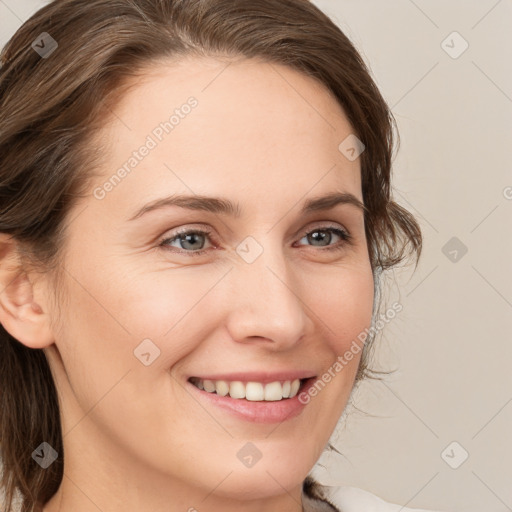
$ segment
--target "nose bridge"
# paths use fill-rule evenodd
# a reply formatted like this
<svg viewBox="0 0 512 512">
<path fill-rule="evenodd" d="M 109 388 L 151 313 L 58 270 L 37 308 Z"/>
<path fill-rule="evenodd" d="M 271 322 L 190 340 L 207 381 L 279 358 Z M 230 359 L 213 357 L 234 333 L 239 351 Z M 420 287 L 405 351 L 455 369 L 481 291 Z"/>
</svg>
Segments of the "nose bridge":
<svg viewBox="0 0 512 512">
<path fill-rule="evenodd" d="M 238 257 L 236 261 L 235 269 L 231 272 L 231 277 L 234 281 L 234 298 L 229 316 L 228 329 L 233 339 L 238 342 L 249 341 L 253 337 L 263 338 L 282 348 L 288 347 L 299 341 L 303 335 L 306 327 L 307 317 L 302 300 L 281 243 L 271 243 L 271 237 L 266 236 L 264 247 L 253 239 L 243 241 L 237 248 Z"/>
</svg>

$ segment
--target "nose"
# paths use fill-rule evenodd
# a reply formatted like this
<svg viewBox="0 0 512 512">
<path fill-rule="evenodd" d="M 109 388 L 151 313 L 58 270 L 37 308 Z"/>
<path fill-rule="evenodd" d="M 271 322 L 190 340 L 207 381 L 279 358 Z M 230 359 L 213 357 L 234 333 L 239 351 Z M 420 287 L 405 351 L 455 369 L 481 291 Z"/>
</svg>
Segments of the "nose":
<svg viewBox="0 0 512 512">
<path fill-rule="evenodd" d="M 229 305 L 227 328 L 233 340 L 240 343 L 261 343 L 274 350 L 285 350 L 292 347 L 301 341 L 311 323 L 300 282 L 295 276 L 280 249 L 271 249 L 267 247 L 254 262 L 248 263 L 240 259 L 229 275 L 232 301 Z"/>
</svg>

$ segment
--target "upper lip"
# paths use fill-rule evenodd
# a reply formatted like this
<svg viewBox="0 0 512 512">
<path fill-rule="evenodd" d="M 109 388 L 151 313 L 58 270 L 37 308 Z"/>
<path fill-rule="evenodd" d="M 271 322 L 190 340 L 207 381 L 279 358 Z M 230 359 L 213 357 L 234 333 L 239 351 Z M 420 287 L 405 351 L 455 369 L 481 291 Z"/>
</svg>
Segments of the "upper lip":
<svg viewBox="0 0 512 512">
<path fill-rule="evenodd" d="M 277 381 L 292 381 L 296 379 L 300 380 L 315 377 L 314 372 L 306 371 L 286 371 L 270 372 L 242 372 L 218 374 L 198 375 L 192 375 L 188 378 L 194 377 L 203 380 L 217 381 L 221 380 L 233 382 L 233 381 L 250 382 L 269 383 Z"/>
</svg>

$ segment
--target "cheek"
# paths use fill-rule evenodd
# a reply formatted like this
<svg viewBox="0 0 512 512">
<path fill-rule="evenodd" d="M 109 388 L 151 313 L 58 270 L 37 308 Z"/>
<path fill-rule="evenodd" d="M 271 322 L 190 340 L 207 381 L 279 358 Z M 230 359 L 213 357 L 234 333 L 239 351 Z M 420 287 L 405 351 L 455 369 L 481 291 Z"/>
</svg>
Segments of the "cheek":
<svg viewBox="0 0 512 512">
<path fill-rule="evenodd" d="M 169 269 L 137 275 L 137 270 L 131 273 L 133 285 L 126 285 L 124 279 L 112 294 L 111 299 L 120 319 L 132 333 L 132 338 L 140 341 L 147 338 L 151 339 L 161 350 L 161 355 L 155 363 L 155 367 L 168 368 L 192 351 L 204 341 L 214 328 L 218 328 L 222 319 L 219 296 L 222 292 L 222 287 L 217 285 L 226 271 L 197 266 L 186 269 Z"/>
<path fill-rule="evenodd" d="M 219 324 L 222 313 L 219 309 L 219 287 L 212 293 L 225 271 L 203 271 L 198 267 L 194 268 L 142 273 L 139 269 L 104 265 L 97 272 L 81 268 L 81 274 L 75 271 L 74 278 L 68 281 L 68 299 L 59 346 L 71 383 L 78 394 L 80 389 L 86 389 L 89 398 L 81 397 L 84 405 L 88 405 L 94 396 L 98 396 L 129 369 L 138 371 L 142 368 L 146 369 L 145 378 L 148 383 L 162 375 L 161 370 L 166 370 L 199 346 Z M 147 369 L 136 356 L 142 353 L 140 347 L 150 348 L 152 363 Z"/>
<path fill-rule="evenodd" d="M 361 264 L 329 271 L 331 275 L 314 279 L 315 287 L 310 286 L 307 300 L 315 314 L 317 328 L 320 332 L 320 344 L 314 352 L 327 354 L 323 360 L 323 372 L 318 378 L 316 389 L 309 391 L 309 400 L 316 402 L 318 423 L 328 430 L 334 427 L 345 406 L 351 391 L 362 353 L 364 337 L 360 335 L 366 333 L 371 324 L 374 295 L 374 284 L 371 266 L 362 260 Z M 304 399 L 308 401 L 307 395 Z"/>
<path fill-rule="evenodd" d="M 373 311 L 374 289 L 373 276 L 370 265 L 363 262 L 359 265 L 355 265 L 349 268 L 340 268 L 332 270 L 326 276 L 312 276 L 305 285 L 308 291 L 305 295 L 308 307 L 313 311 L 315 320 L 319 329 L 323 329 L 324 340 L 328 342 L 332 350 L 338 355 L 344 352 L 356 338 L 370 326 Z"/>
</svg>

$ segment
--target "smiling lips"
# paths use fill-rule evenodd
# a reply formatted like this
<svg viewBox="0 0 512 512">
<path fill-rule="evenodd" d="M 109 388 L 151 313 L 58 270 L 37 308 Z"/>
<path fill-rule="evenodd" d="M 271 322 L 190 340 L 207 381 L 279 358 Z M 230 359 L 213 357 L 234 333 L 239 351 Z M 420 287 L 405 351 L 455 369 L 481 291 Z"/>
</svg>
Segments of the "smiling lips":
<svg viewBox="0 0 512 512">
<path fill-rule="evenodd" d="M 267 383 L 248 381 L 250 382 L 218 380 L 202 379 L 193 376 L 190 380 L 196 387 L 209 393 L 215 393 L 220 396 L 228 396 L 235 399 L 244 399 L 250 401 L 279 401 L 285 399 L 296 397 L 302 382 L 307 379 L 297 379 L 281 381 L 275 381 Z"/>
<path fill-rule="evenodd" d="M 187 379 L 190 386 L 197 394 L 197 399 L 207 407 L 223 410 L 237 418 L 255 423 L 279 423 L 290 420 L 300 415 L 308 402 L 299 401 L 300 392 L 307 392 L 316 381 L 315 372 L 307 371 L 250 372 L 246 371 L 226 374 L 191 376 Z"/>
</svg>

